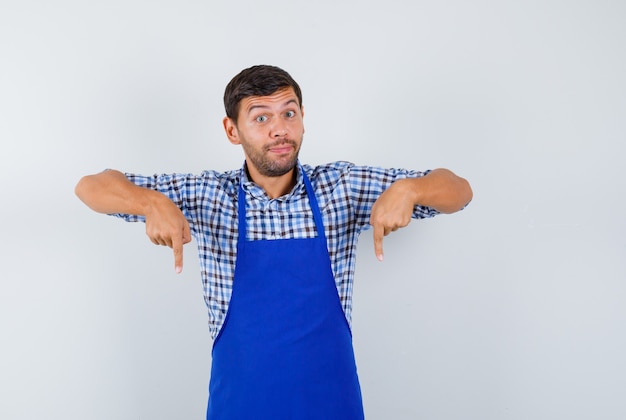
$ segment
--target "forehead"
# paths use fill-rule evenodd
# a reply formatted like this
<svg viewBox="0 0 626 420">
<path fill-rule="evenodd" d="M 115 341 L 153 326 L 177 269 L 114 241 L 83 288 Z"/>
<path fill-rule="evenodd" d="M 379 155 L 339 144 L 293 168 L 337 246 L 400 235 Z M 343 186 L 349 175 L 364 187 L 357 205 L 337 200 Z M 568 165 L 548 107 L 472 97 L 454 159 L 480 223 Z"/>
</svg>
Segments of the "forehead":
<svg viewBox="0 0 626 420">
<path fill-rule="evenodd" d="M 255 109 L 260 108 L 275 108 L 294 105 L 298 107 L 300 106 L 297 96 L 292 87 L 288 87 L 279 90 L 272 94 L 267 96 L 250 96 L 241 100 L 240 105 L 240 112 L 249 113 Z"/>
</svg>

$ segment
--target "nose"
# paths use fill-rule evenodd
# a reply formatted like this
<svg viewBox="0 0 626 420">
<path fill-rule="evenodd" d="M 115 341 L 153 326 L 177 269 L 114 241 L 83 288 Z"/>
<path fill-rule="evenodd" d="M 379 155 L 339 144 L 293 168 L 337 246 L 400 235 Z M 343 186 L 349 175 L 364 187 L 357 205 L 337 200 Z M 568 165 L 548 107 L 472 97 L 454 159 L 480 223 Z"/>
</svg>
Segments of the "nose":
<svg viewBox="0 0 626 420">
<path fill-rule="evenodd" d="M 271 130 L 271 137 L 277 138 L 286 136 L 288 132 L 287 127 L 284 121 L 283 121 L 279 119 L 273 123 Z"/>
</svg>

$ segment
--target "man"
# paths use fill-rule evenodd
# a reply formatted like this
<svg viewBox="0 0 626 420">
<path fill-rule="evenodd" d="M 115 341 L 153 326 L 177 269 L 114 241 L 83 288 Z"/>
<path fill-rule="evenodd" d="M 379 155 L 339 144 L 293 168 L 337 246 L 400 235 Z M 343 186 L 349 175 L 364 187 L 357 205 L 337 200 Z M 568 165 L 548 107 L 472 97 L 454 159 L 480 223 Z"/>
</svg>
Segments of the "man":
<svg viewBox="0 0 626 420">
<path fill-rule="evenodd" d="M 352 288 L 356 243 L 360 232 L 373 226 L 375 255 L 383 261 L 383 237 L 415 219 L 459 211 L 473 198 L 468 182 L 445 169 L 422 172 L 357 166 L 347 162 L 337 162 L 315 167 L 299 164 L 298 155 L 304 134 L 302 96 L 299 86 L 284 70 L 271 66 L 253 66 L 236 75 L 226 87 L 224 129 L 230 142 L 243 148 L 245 162 L 241 169 L 224 172 L 204 171 L 200 175 L 176 174 L 145 177 L 111 170 L 82 178 L 76 188 L 77 195 L 94 211 L 116 215 L 130 221 L 144 220 L 150 241 L 173 248 L 176 272 L 182 271 L 182 247 L 194 236 L 197 241 L 211 334 L 214 339 L 207 419 L 362 419 L 363 411 L 350 330 Z"/>
</svg>

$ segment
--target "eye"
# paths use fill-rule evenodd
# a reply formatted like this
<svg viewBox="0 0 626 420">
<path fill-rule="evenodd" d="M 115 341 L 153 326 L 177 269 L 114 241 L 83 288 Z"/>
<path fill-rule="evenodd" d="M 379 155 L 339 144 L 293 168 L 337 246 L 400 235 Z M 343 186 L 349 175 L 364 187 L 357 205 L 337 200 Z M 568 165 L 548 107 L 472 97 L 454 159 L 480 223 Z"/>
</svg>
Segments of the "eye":
<svg viewBox="0 0 626 420">
<path fill-rule="evenodd" d="M 296 116 L 296 115 L 295 111 L 290 110 L 292 111 L 287 111 L 285 114 L 287 118 L 292 118 Z"/>
<path fill-rule="evenodd" d="M 261 116 L 257 116 L 255 120 L 256 120 L 256 122 L 262 123 L 268 120 L 268 117 L 265 115 L 259 115 Z"/>
</svg>

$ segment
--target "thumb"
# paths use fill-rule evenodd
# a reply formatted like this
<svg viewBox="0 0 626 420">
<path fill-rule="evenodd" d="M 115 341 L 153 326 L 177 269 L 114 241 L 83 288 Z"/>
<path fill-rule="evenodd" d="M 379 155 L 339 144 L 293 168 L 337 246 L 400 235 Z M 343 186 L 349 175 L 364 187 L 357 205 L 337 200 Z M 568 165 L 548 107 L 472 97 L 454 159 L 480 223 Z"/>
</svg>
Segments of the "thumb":
<svg viewBox="0 0 626 420">
<path fill-rule="evenodd" d="M 373 235 L 375 254 L 378 260 L 382 262 L 384 258 L 383 248 L 384 228 L 379 224 L 375 224 L 373 227 Z"/>
</svg>

